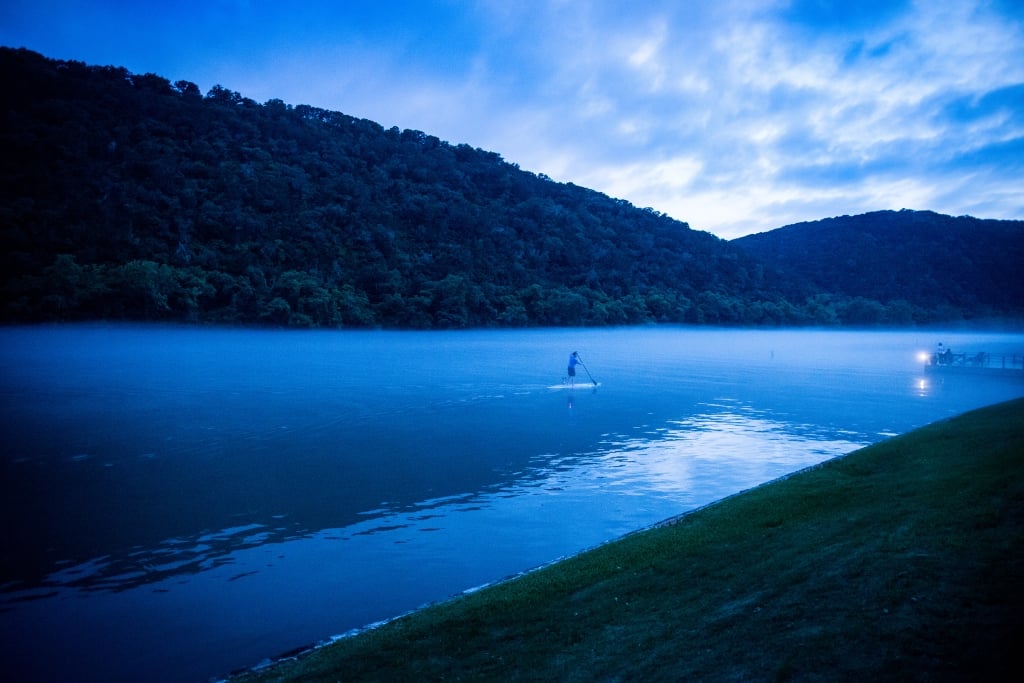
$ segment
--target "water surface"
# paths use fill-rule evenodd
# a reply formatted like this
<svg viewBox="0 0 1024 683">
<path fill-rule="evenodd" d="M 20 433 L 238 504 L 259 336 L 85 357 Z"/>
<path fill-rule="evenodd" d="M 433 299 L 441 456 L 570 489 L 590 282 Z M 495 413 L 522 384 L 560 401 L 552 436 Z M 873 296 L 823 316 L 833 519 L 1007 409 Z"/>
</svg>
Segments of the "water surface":
<svg viewBox="0 0 1024 683">
<path fill-rule="evenodd" d="M 150 326 L 61 326 L 0 329 L 0 400 L 5 445 L 0 459 L 4 549 L 0 566 L 0 633 L 15 677 L 75 680 L 200 681 L 540 565 L 809 465 L 965 410 L 1023 395 L 1024 382 L 994 378 L 925 377 L 915 355 L 941 340 L 958 351 L 1022 352 L 1024 336 L 988 333 L 761 331 L 667 328 L 445 332 L 277 332 Z M 557 389 L 573 349 L 587 363 L 574 390 Z"/>
</svg>

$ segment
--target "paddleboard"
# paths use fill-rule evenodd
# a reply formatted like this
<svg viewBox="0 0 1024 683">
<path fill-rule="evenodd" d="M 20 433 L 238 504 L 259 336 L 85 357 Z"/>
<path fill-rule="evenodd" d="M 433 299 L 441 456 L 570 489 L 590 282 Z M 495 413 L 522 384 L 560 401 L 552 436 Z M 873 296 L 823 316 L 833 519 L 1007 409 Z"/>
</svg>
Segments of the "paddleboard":
<svg viewBox="0 0 1024 683">
<path fill-rule="evenodd" d="M 601 385 L 600 383 L 584 382 L 578 382 L 574 385 L 564 384 L 552 385 L 547 388 L 554 390 L 563 389 L 578 389 L 593 388 Z"/>
</svg>

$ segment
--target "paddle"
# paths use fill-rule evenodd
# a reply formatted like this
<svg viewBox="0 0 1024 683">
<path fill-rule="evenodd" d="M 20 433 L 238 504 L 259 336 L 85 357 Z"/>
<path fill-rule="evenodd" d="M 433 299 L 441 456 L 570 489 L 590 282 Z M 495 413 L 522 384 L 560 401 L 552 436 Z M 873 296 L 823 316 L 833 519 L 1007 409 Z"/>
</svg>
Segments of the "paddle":
<svg viewBox="0 0 1024 683">
<path fill-rule="evenodd" d="M 583 362 L 579 360 L 577 355 L 578 364 L 583 367 L 583 368 L 594 385 L 597 386 L 598 384 L 591 375 L 591 374 Z"/>
</svg>

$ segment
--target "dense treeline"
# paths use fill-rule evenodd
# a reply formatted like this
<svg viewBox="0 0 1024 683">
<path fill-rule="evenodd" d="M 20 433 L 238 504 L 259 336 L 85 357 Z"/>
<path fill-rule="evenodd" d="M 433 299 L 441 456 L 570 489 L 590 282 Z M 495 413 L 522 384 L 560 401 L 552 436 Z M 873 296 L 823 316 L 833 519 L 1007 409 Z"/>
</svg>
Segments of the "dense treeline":
<svg viewBox="0 0 1024 683">
<path fill-rule="evenodd" d="M 869 323 L 884 319 L 927 320 L 955 320 L 963 318 L 1020 317 L 1024 312 L 1024 221 L 983 220 L 967 216 L 951 217 L 928 211 L 879 211 L 797 224 L 732 241 L 763 262 L 778 277 L 807 281 L 816 289 L 857 304 L 862 322 Z"/>
<path fill-rule="evenodd" d="M 304 105 L 290 106 L 276 99 L 260 104 L 218 85 L 204 95 L 194 83 L 45 58 L 29 51 L 0 48 L 0 77 L 5 98 L 0 107 L 0 223 L 3 227 L 3 318 L 9 321 L 96 319 L 177 320 L 316 326 L 456 327 L 684 322 L 727 324 L 826 324 L 859 322 L 862 297 L 831 291 L 763 264 L 741 248 L 648 209 L 521 170 L 494 153 Z M 881 307 L 883 320 L 901 323 L 906 311 L 875 296 L 867 304 Z M 914 308 L 911 320 L 934 319 L 934 309 Z"/>
</svg>

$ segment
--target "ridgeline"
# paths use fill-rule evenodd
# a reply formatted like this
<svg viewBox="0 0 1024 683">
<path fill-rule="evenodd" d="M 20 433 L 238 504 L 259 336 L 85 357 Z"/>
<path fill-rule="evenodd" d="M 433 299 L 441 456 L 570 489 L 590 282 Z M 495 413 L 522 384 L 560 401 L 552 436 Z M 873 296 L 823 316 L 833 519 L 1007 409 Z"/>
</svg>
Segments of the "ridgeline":
<svg viewBox="0 0 1024 683">
<path fill-rule="evenodd" d="M 928 211 L 901 210 L 838 217 L 787 226 L 768 232 L 743 237 L 732 241 L 760 261 L 779 278 L 809 282 L 813 288 L 849 300 L 857 310 L 847 310 L 848 317 L 859 317 L 869 323 L 885 316 L 895 323 L 912 323 L 930 316 L 938 320 L 1011 316 L 1019 317 L 1024 309 L 1024 277 L 1019 266 L 1024 262 L 1024 221 L 983 220 L 967 216 L 951 217 Z"/>
<path fill-rule="evenodd" d="M 101 319 L 206 322 L 311 327 L 453 328 L 498 326 L 607 325 L 658 322 L 740 325 L 906 324 L 1022 314 L 1022 296 L 988 299 L 991 287 L 961 297 L 974 283 L 960 282 L 955 300 L 903 294 L 901 279 L 880 287 L 874 269 L 851 264 L 842 289 L 813 272 L 802 271 L 663 215 L 573 184 L 558 183 L 505 162 L 498 154 L 327 110 L 273 100 L 260 104 L 218 84 L 203 95 L 194 83 L 130 73 L 123 68 L 53 60 L 24 49 L 0 48 L 0 83 L 6 96 L 0 107 L 0 212 L 3 279 L 0 318 L 4 322 Z M 1023 222 L 1008 222 L 1005 238 L 1019 253 Z M 890 240 L 885 246 L 891 260 L 919 245 Z M 1014 278 L 1003 290 L 1020 291 L 1020 276 L 1002 269 L 991 275 Z M 843 258 L 840 247 L 817 252 Z"/>
</svg>

